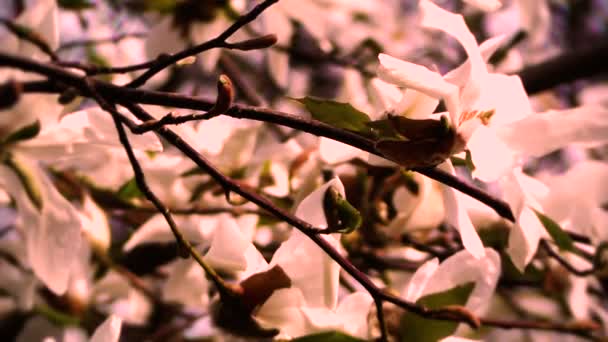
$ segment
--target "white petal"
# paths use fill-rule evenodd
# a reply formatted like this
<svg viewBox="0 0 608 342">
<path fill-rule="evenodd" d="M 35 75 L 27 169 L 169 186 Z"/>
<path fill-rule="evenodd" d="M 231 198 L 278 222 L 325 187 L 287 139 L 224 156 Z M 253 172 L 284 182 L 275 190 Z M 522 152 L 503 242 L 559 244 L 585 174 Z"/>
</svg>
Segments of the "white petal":
<svg viewBox="0 0 608 342">
<path fill-rule="evenodd" d="M 192 260 L 178 260 L 173 265 L 168 278 L 163 287 L 163 299 L 167 301 L 181 304 L 187 306 L 191 306 L 203 308 L 207 308 L 209 301 L 208 290 L 208 283 L 203 269 L 197 263 Z M 196 287 L 191 285 L 196 283 Z"/>
<path fill-rule="evenodd" d="M 122 321 L 118 316 L 111 315 L 96 329 L 89 342 L 118 342 L 122 325 Z"/>
<path fill-rule="evenodd" d="M 428 119 L 439 103 L 439 100 L 413 89 L 407 89 L 404 93 L 400 103 L 395 106 L 395 114 L 404 116 L 413 119 Z"/>
<path fill-rule="evenodd" d="M 80 215 L 82 222 L 82 227 L 90 242 L 96 247 L 105 252 L 110 247 L 111 239 L 111 232 L 108 219 L 105 213 L 93 200 L 88 194 L 85 194 L 83 205 L 83 211 Z"/>
<path fill-rule="evenodd" d="M 550 111 L 529 116 L 524 119 L 510 124 L 500 131 L 501 137 L 513 148 L 523 154 L 533 156 L 541 156 L 570 144 L 581 144 L 585 146 L 594 146 L 608 142 L 608 109 L 598 106 L 583 106 L 571 109 L 559 111 Z"/>
<path fill-rule="evenodd" d="M 367 155 L 367 153 L 362 151 L 359 149 L 343 143 L 328 138 L 322 137 L 320 139 L 319 150 L 320 156 L 323 161 L 330 164 L 341 163 L 358 157 Z"/>
<path fill-rule="evenodd" d="M 219 225 L 215 232 L 210 248 L 204 258 L 212 267 L 223 271 L 232 273 L 238 271 L 246 270 L 247 264 L 244 253 L 250 242 L 246 238 L 241 231 L 234 218 L 228 216 L 222 215 L 220 219 Z"/>
<path fill-rule="evenodd" d="M 414 89 L 433 97 L 437 99 L 448 97 L 458 91 L 457 87 L 450 83 L 444 80 L 442 76 L 438 73 L 430 70 L 424 66 L 400 60 L 389 55 L 385 54 L 379 54 L 380 65 L 378 69 L 378 76 L 383 80 L 387 82 L 392 83 L 398 86 Z"/>
<path fill-rule="evenodd" d="M 342 86 L 336 97 L 336 101 L 349 103 L 354 107 L 363 112 L 368 113 L 372 111 L 364 83 L 365 85 L 362 75 L 357 71 L 347 67 L 344 71 Z M 399 90 L 395 86 L 395 90 L 400 94 Z"/>
<path fill-rule="evenodd" d="M 358 291 L 349 295 L 341 301 L 336 311 L 336 313 L 343 323 L 345 332 L 353 336 L 365 339 L 369 339 L 368 332 L 368 315 L 373 303 L 373 298 L 366 292 L 362 291 Z"/>
<path fill-rule="evenodd" d="M 401 295 L 404 299 L 411 302 L 415 302 L 420 298 L 426 287 L 428 282 L 439 266 L 439 261 L 437 258 L 433 258 L 425 263 L 417 269 L 410 279 Z"/>
<path fill-rule="evenodd" d="M 446 221 L 458 229 L 465 249 L 471 253 L 474 257 L 479 258 L 483 257 L 485 253 L 483 244 L 473 225 L 464 205 L 460 197 L 465 196 L 453 188 L 443 185 L 442 186 L 445 210 L 446 212 Z M 439 165 L 440 168 L 455 175 L 454 168 L 449 160 Z"/>
<path fill-rule="evenodd" d="M 310 306 L 321 307 L 332 309 L 336 307 L 338 295 L 339 276 L 340 266 L 328 256 L 313 242 L 301 232 L 294 230 L 288 240 L 283 242 L 272 258 L 270 266 L 280 265 L 291 280 L 292 288 L 301 288 L 302 294 Z M 332 236 L 325 236 L 324 238 L 337 249 L 339 242 Z"/>
<path fill-rule="evenodd" d="M 373 78 L 370 83 L 369 90 L 370 95 L 369 96 L 374 109 L 373 113 L 369 113 L 372 120 L 376 120 L 381 119 L 381 115 L 388 109 L 393 107 L 398 104 L 402 97 L 402 91 L 394 85 L 386 82 L 378 78 Z"/>
<path fill-rule="evenodd" d="M 315 227 L 320 229 L 327 228 L 327 220 L 326 220 L 323 208 L 323 200 L 325 193 L 329 187 L 334 187 L 344 198 L 346 197 L 344 187 L 339 178 L 335 177 L 335 178 L 326 183 L 311 193 L 299 203 L 295 213 L 297 217 L 306 221 Z"/>
<path fill-rule="evenodd" d="M 536 252 L 541 237 L 541 233 L 544 229 L 535 213 L 530 208 L 524 208 L 517 219 L 517 223 L 513 225 L 509 237 L 507 252 L 514 264 L 520 272 L 524 272 L 527 265 L 531 260 Z"/>
<path fill-rule="evenodd" d="M 459 86 L 464 86 L 468 80 L 468 77 L 470 73 L 471 63 L 468 59 L 466 61 L 456 68 L 444 75 L 444 79 L 449 82 Z M 487 63 L 490 58 L 500 47 L 504 44 L 508 37 L 505 35 L 501 35 L 488 39 L 479 46 L 483 60 Z"/>
<path fill-rule="evenodd" d="M 267 300 L 254 315 L 255 320 L 262 327 L 267 329 L 276 328 L 281 329 L 281 334 L 275 338 L 286 338 L 290 339 L 299 336 L 305 335 L 310 329 L 306 318 L 300 309 L 306 302 L 300 289 L 296 288 L 277 289 Z"/>
<path fill-rule="evenodd" d="M 123 247 L 123 251 L 129 251 L 141 244 L 154 243 L 166 243 L 175 241 L 175 238 L 169 227 L 167 222 L 161 214 L 157 214 L 152 217 L 136 230 Z M 194 244 L 201 243 L 207 241 L 217 226 L 219 215 L 207 216 L 196 215 L 186 217 L 179 215 L 174 215 L 173 217 L 177 225 L 181 230 L 185 238 Z"/>
<path fill-rule="evenodd" d="M 479 126 L 474 132 L 467 143 L 475 169 L 472 173 L 474 177 L 486 182 L 491 182 L 497 180 L 513 169 L 517 160 L 514 151 L 509 148 L 497 135 L 495 130 L 491 128 L 483 126 Z"/>
<path fill-rule="evenodd" d="M 40 212 L 33 205 L 22 187 L 21 182 L 11 170 L 5 167 L 0 168 L 1 175 L 6 189 L 15 199 L 22 219 L 24 232 L 26 236 L 28 259 L 35 274 L 56 294 L 62 294 L 66 291 L 74 262 L 77 257 L 81 240 L 81 223 L 77 212 L 67 200 L 57 191 L 49 178 L 37 164 L 24 158 L 19 158 L 19 162 L 27 169 L 37 186 L 42 199 L 42 208 Z"/>
<path fill-rule="evenodd" d="M 308 330 L 307 335 L 315 331 L 328 330 L 341 330 L 342 326 L 342 322 L 338 316 L 334 311 L 324 307 L 312 307 L 304 306 L 299 309 L 304 315 L 305 319 L 309 322 L 310 326 Z"/>
<path fill-rule="evenodd" d="M 471 62 L 472 69 L 471 72 L 471 79 L 475 79 L 488 71 L 475 38 L 467 26 L 462 15 L 449 12 L 436 5 L 428 0 L 421 0 L 419 4 L 419 8 L 421 12 L 421 26 L 440 30 L 457 39 L 464 48 Z"/>
<path fill-rule="evenodd" d="M 570 283 L 570 287 L 567 292 L 566 301 L 571 312 L 574 318 L 578 320 L 584 320 L 589 319 L 590 309 L 589 304 L 591 300 L 587 293 L 587 291 L 589 284 L 589 280 L 584 277 L 579 277 L 573 274 L 568 274 L 568 280 Z M 567 257 L 571 264 L 579 269 L 585 269 L 591 267 L 590 263 L 579 257 L 573 254 L 568 254 Z"/>
<path fill-rule="evenodd" d="M 546 196 L 547 188 L 540 182 L 528 176 L 525 176 L 521 170 L 514 170 L 514 172 L 501 179 L 501 186 L 503 190 L 505 200 L 509 205 L 516 219 L 516 223 L 512 227 L 509 237 L 507 252 L 516 267 L 522 272 L 535 254 L 541 237 L 545 230 L 538 218 L 531 208 L 542 212 L 542 209 L 533 195 L 534 193 L 538 197 Z"/>
<path fill-rule="evenodd" d="M 489 303 L 489 301 L 493 294 L 499 277 L 501 273 L 501 264 L 500 257 L 497 252 L 490 248 L 486 248 L 483 258 L 476 258 L 466 251 L 461 251 L 451 256 L 442 262 L 435 272 L 428 281 L 422 296 L 434 293 L 445 291 L 468 282 L 475 282 L 475 287 L 466 304 L 466 308 L 477 314 L 482 313 Z"/>
<path fill-rule="evenodd" d="M 198 150 L 204 151 L 213 155 L 216 155 L 221 152 L 223 147 L 237 127 L 234 119 L 223 116 L 219 116 L 211 119 L 202 121 L 196 126 L 196 130 L 192 135 L 192 142 L 196 146 Z"/>
</svg>

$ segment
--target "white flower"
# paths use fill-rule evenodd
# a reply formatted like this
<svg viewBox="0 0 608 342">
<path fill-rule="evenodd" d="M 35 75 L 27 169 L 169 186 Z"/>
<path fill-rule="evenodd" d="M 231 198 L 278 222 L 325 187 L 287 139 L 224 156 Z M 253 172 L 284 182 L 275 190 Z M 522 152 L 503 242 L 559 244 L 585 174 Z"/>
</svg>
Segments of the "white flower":
<svg viewBox="0 0 608 342">
<path fill-rule="evenodd" d="M 279 338 L 292 338 L 326 330 L 340 330 L 352 335 L 368 339 L 367 316 L 373 299 L 365 292 L 357 292 L 347 296 L 338 304 L 339 266 L 313 242 L 301 232 L 294 230 L 291 236 L 275 253 L 267 269 L 279 265 L 291 281 L 291 287 L 277 290 L 271 296 L 254 314 L 255 320 L 264 328 L 276 328 L 280 330 Z M 344 196 L 343 187 L 340 181 L 335 178 L 312 193 L 301 202 L 296 211 L 296 215 L 319 228 L 327 227 L 327 222 L 323 214 L 322 199 L 325 192 L 330 186 L 334 186 Z M 337 249 L 339 243 L 332 235 L 322 237 Z"/>
<path fill-rule="evenodd" d="M 424 296 L 449 290 L 457 286 L 472 282 L 476 285 L 465 305 L 467 309 L 476 314 L 482 314 L 488 306 L 488 301 L 493 294 L 499 277 L 501 273 L 500 255 L 492 249 L 486 248 L 484 257 L 480 259 L 474 257 L 466 251 L 461 251 L 449 257 L 441 263 L 435 258 L 420 266 L 405 287 L 400 291 L 403 298 L 409 301 L 414 302 Z"/>
<path fill-rule="evenodd" d="M 52 291 L 58 294 L 62 294 L 66 291 L 81 240 L 81 224 L 80 219 L 76 211 L 68 201 L 57 191 L 49 178 L 37 163 L 23 156 L 12 156 L 13 160 L 20 165 L 21 174 L 29 178 L 31 191 L 37 192 L 38 195 L 28 194 L 21 179 L 14 170 L 4 165 L 0 166 L 0 183 L 16 202 L 21 220 L 20 227 L 25 237 L 26 248 L 28 261 L 34 272 L 45 284 Z M 63 272 L 56 272 L 61 268 Z M 39 199 L 34 201 L 33 196 Z"/>
</svg>

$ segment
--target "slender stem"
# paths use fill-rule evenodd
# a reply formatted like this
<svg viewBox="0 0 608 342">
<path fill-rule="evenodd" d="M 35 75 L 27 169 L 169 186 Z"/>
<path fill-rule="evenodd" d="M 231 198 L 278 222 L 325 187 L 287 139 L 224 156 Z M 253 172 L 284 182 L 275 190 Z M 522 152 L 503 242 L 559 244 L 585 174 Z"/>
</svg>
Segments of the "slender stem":
<svg viewBox="0 0 608 342">
<path fill-rule="evenodd" d="M 266 0 L 259 4 L 246 14 L 240 17 L 229 27 L 217 37 L 191 48 L 183 50 L 174 54 L 161 56 L 152 62 L 152 66 L 141 75 L 128 84 L 127 87 L 136 88 L 145 84 L 148 80 L 161 71 L 166 68 L 185 58 L 196 55 L 212 48 L 221 47 L 231 48 L 225 41 L 242 27 L 254 20 L 265 10 L 280 0 Z"/>
<path fill-rule="evenodd" d="M 548 255 L 554 259 L 563 267 L 573 274 L 580 277 L 584 277 L 593 275 L 597 272 L 602 270 L 603 266 L 601 263 L 595 264 L 589 268 L 584 270 L 579 270 L 552 248 L 546 240 L 541 240 L 541 247 L 546 251 Z M 600 250 L 599 253 L 603 253 Z"/>
<path fill-rule="evenodd" d="M 581 335 L 582 330 L 589 332 L 596 327 L 577 325 L 561 325 L 556 323 L 538 322 L 505 322 L 488 319 L 479 319 L 464 309 L 446 308 L 433 310 L 420 306 L 384 292 L 326 241 L 324 237 L 315 233 L 314 227 L 273 204 L 270 200 L 258 194 L 252 189 L 224 175 L 178 135 L 163 125 L 155 131 L 181 151 L 199 167 L 213 178 L 228 192 L 234 192 L 275 216 L 300 230 L 312 240 L 330 257 L 355 279 L 371 294 L 375 301 L 385 301 L 429 319 L 463 322 L 475 327 L 482 324 L 504 328 L 514 328 L 552 330 Z M 214 104 L 198 98 L 142 91 L 115 86 L 107 83 L 89 79 L 83 79 L 74 74 L 53 66 L 42 64 L 28 59 L 0 53 L 0 65 L 11 66 L 44 75 L 56 81 L 78 89 L 81 95 L 92 97 L 97 100 L 100 106 L 112 114 L 117 129 L 136 173 L 138 184 L 143 192 L 148 191 L 145 179 L 124 132 L 123 123 L 132 128 L 138 126 L 106 102 L 105 96 L 123 105 L 142 121 L 147 121 L 155 119 L 140 107 L 136 102 L 156 101 L 177 102 L 191 106 L 210 108 Z M 318 133 L 369 151 L 374 153 L 374 148 L 367 139 L 350 132 L 341 130 L 315 121 L 305 120 L 289 114 L 254 107 L 234 106 L 228 111 L 231 116 L 273 122 L 304 130 L 310 133 Z M 188 242 L 178 233 L 176 238 L 187 244 L 190 252 L 206 271 L 212 271 Z M 168 211 L 149 190 L 146 195 L 164 215 L 170 216 Z M 53 83 L 46 85 L 38 83 L 36 87 L 56 92 L 66 88 Z M 215 280 L 222 285 L 221 277 Z"/>
<path fill-rule="evenodd" d="M 303 118 L 299 116 L 265 108 L 240 105 L 234 105 L 223 114 L 236 118 L 248 119 L 267 122 L 289 127 L 319 136 L 330 138 L 379 156 L 384 157 L 375 147 L 373 141 L 355 133 L 334 127 L 315 120 Z M 159 105 L 170 107 L 198 110 L 209 110 L 214 106 L 214 102 L 198 97 L 135 89 L 113 85 L 113 84 L 97 80 L 91 80 L 97 90 L 102 96 L 113 99 L 118 103 L 135 103 Z M 476 199 L 492 208 L 501 216 L 514 222 L 514 217 L 508 204 L 476 187 L 467 183 L 448 173 L 435 168 L 416 169 L 416 171 L 454 188 Z M 31 59 L 0 53 L 0 65 L 11 66 L 38 73 L 65 83 L 83 90 L 81 95 L 90 96 L 79 76 L 60 68 L 40 63 Z M 52 85 L 45 85 L 36 83 L 23 89 L 52 90 L 61 91 Z M 204 119 L 205 115 L 193 115 L 188 118 Z M 175 119 L 181 122 L 185 119 Z M 151 120 L 155 120 L 152 116 Z"/>
<path fill-rule="evenodd" d="M 120 120 L 122 115 L 117 111 L 113 105 L 108 102 L 100 95 L 96 93 L 95 89 L 91 86 L 89 81 L 85 78 L 85 84 L 89 86 L 89 91 L 101 108 L 111 114 L 121 143 L 123 146 L 130 162 L 135 175 L 135 179 L 139 189 L 143 192 L 147 199 L 151 202 L 163 216 L 167 222 L 178 243 L 180 250 L 180 255 L 185 256 L 192 256 L 205 272 L 217 287 L 221 294 L 226 295 L 232 295 L 231 287 L 219 276 L 211 266 L 207 264 L 199 253 L 185 237 L 177 225 L 168 209 L 148 186 L 145 175 L 137 159 L 124 129 L 123 124 Z"/>
</svg>

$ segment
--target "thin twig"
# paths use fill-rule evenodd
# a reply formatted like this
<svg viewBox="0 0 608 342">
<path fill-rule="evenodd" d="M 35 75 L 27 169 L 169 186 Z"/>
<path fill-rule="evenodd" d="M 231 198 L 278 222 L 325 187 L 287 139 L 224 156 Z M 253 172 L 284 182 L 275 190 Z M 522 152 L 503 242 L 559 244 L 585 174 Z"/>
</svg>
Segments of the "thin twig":
<svg viewBox="0 0 608 342">
<path fill-rule="evenodd" d="M 135 175 L 136 184 L 146 197 L 157 209 L 165 218 L 178 243 L 179 248 L 183 249 L 179 252 L 183 256 L 191 255 L 204 270 L 206 274 L 216 286 L 220 294 L 232 296 L 232 289 L 215 271 L 215 270 L 204 261 L 202 257 L 185 237 L 178 227 L 169 211 L 149 187 L 147 183 L 145 175 L 135 155 L 120 119 L 122 115 L 116 110 L 114 106 L 105 100 L 101 95 L 97 94 L 95 90 L 87 79 L 85 79 L 85 84 L 89 85 L 88 90 L 101 108 L 111 114 L 121 143 L 123 146 L 130 162 Z"/>
<path fill-rule="evenodd" d="M 383 156 L 375 147 L 373 141 L 353 132 L 337 128 L 315 120 L 270 109 L 240 105 L 234 105 L 223 114 L 235 118 L 248 119 L 272 123 L 292 128 L 316 135 L 329 138 L 349 145 L 379 156 Z M 105 97 L 114 99 L 117 103 L 135 103 L 161 105 L 169 107 L 199 110 L 209 110 L 215 102 L 198 97 L 128 88 L 97 80 L 91 80 L 94 84 L 97 91 Z M 507 203 L 474 186 L 467 183 L 448 173 L 436 168 L 415 169 L 415 171 L 456 189 L 476 199 L 492 208 L 501 216 L 514 222 L 514 217 Z M 80 76 L 62 69 L 40 63 L 31 59 L 0 53 L 0 65 L 12 66 L 38 73 L 84 90 Z M 62 91 L 51 84 L 38 83 L 32 83 L 23 89 L 36 89 L 40 91 Z M 91 95 L 84 91 L 83 96 Z M 197 119 L 205 118 L 201 114 Z"/>
<path fill-rule="evenodd" d="M 254 203 L 271 214 L 295 227 L 306 235 L 355 279 L 375 298 L 380 298 L 384 301 L 390 302 L 402 308 L 428 318 L 443 320 L 454 320 L 467 323 L 472 326 L 477 327 L 477 322 L 472 314 L 466 314 L 459 310 L 442 309 L 434 310 L 423 307 L 386 293 L 376 286 L 368 277 L 345 258 L 323 237 L 316 234 L 316 229 L 307 222 L 278 207 L 266 198 L 257 194 L 246 186 L 229 178 L 207 161 L 205 157 L 184 141 L 179 136 L 165 126 L 156 131 L 169 142 L 176 147 L 225 188 L 226 192 L 233 192 Z M 134 104 L 124 104 L 132 113 L 141 120 L 147 120 L 152 117 L 140 107 Z"/>
<path fill-rule="evenodd" d="M 2 24 L 12 33 L 19 39 L 22 39 L 34 45 L 41 51 L 50 57 L 52 61 L 58 60 L 58 57 L 46 41 L 42 37 L 39 32 L 35 31 L 31 28 L 23 26 L 17 23 L 12 20 L 5 18 L 0 18 L 0 24 Z"/>
<path fill-rule="evenodd" d="M 266 0 L 256 6 L 250 11 L 237 19 L 234 23 L 218 36 L 208 41 L 188 49 L 186 49 L 171 55 L 164 55 L 153 61 L 152 66 L 141 75 L 128 84 L 127 87 L 136 88 L 142 86 L 151 78 L 159 72 L 168 67 L 185 58 L 196 55 L 212 48 L 223 47 L 230 48 L 230 44 L 225 41 L 242 27 L 254 20 L 265 10 L 280 0 Z"/>
<path fill-rule="evenodd" d="M 546 251 L 548 255 L 554 259 L 563 267 L 573 274 L 580 277 L 584 277 L 593 275 L 599 271 L 601 271 L 604 266 L 602 262 L 598 262 L 593 264 L 590 268 L 583 270 L 579 270 L 552 248 L 547 241 L 543 239 L 541 242 L 541 247 Z M 597 253 L 601 255 L 604 248 L 598 249 Z M 597 259 L 601 261 L 601 257 Z"/>
<path fill-rule="evenodd" d="M 463 308 L 447 308 L 432 310 L 404 300 L 385 292 L 376 285 L 362 272 L 341 255 L 325 238 L 314 233 L 314 227 L 277 206 L 245 185 L 228 177 L 211 164 L 191 146 L 171 130 L 163 126 L 155 131 L 181 151 L 199 167 L 213 178 L 228 192 L 234 192 L 275 216 L 300 230 L 306 235 L 366 289 L 375 300 L 387 301 L 416 314 L 429 319 L 463 322 L 477 328 L 480 323 L 496 327 L 552 330 L 579 335 L 582 329 L 587 332 L 595 328 L 589 326 L 552 324 L 544 322 L 504 322 L 487 319 L 479 320 Z M 112 98 L 125 106 L 142 121 L 155 119 L 135 103 L 143 98 L 135 96 L 129 99 L 128 95 L 138 94 L 143 97 L 150 96 L 150 93 L 142 93 L 122 92 L 126 89 L 94 80 L 80 78 L 76 75 L 55 67 L 41 64 L 31 60 L 0 53 L 0 65 L 7 65 L 39 73 L 78 89 L 81 95 L 96 98 L 102 107 L 112 114 L 121 137 L 126 137 L 120 120 L 131 128 L 136 124 L 120 113 L 112 106 L 107 104 L 102 96 L 111 96 L 111 94 L 121 94 L 122 99 Z M 251 116 L 265 117 L 278 121 L 300 125 L 313 133 L 320 127 L 323 132 L 336 132 L 337 137 L 351 136 L 355 140 L 363 138 L 352 133 L 334 128 L 317 122 L 312 125 L 293 116 L 274 115 L 268 110 L 253 111 Z M 143 174 L 139 168 L 138 184 L 142 191 L 146 190 Z M 201 105 L 201 99 L 181 97 L 180 100 Z M 243 108 L 234 108 L 233 114 L 238 117 Z M 130 155 L 135 162 L 133 166 L 137 168 L 138 164 L 131 149 Z M 168 210 L 160 205 L 159 210 L 168 214 Z M 152 97 L 157 97 L 161 94 L 153 94 Z M 206 268 L 201 258 L 202 267 Z"/>
</svg>

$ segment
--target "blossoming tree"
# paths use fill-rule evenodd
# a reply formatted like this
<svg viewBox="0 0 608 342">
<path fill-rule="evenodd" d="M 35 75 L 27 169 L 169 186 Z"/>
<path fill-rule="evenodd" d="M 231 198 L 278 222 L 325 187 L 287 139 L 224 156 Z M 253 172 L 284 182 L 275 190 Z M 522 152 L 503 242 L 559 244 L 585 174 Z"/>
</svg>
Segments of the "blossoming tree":
<svg viewBox="0 0 608 342">
<path fill-rule="evenodd" d="M 432 1 L 260 0 L 4 0 L 0 14 L 0 335 L 16 341 L 251 340 L 350 341 L 605 340 L 608 335 L 608 90 L 606 76 L 608 9 L 601 1 L 505 0 Z"/>
</svg>

